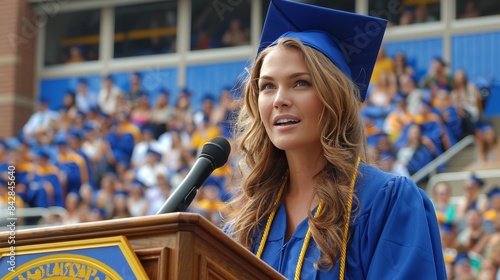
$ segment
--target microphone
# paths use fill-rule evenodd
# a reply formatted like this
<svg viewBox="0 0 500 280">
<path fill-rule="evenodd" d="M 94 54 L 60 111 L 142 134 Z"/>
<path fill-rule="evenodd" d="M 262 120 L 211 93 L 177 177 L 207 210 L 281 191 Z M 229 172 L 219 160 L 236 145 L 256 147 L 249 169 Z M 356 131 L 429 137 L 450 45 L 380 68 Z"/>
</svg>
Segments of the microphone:
<svg viewBox="0 0 500 280">
<path fill-rule="evenodd" d="M 190 171 L 180 184 L 169 197 L 156 214 L 179 212 L 185 211 L 196 195 L 197 192 L 201 185 L 215 169 L 221 167 L 227 162 L 231 148 L 229 143 L 224 137 L 217 137 L 204 144 L 200 155 Z"/>
</svg>

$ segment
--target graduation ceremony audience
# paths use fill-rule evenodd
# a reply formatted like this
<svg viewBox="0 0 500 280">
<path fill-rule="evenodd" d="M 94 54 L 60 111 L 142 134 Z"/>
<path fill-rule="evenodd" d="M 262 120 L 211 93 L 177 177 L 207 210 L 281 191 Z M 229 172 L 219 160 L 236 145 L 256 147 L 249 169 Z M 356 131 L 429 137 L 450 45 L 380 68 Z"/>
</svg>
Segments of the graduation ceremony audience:
<svg viewBox="0 0 500 280">
<path fill-rule="evenodd" d="M 101 90 L 92 91 L 86 78 L 78 79 L 77 88 L 59 110 L 51 110 L 48 99 L 41 99 L 35 111 L 17 136 L 0 141 L 0 164 L 4 167 L 12 165 L 16 167 L 18 206 L 31 207 L 64 207 L 65 211 L 60 220 L 63 225 L 99 220 L 148 215 L 154 215 L 191 168 L 203 144 L 216 136 L 231 138 L 231 123 L 241 101 L 227 88 L 220 91 L 219 96 L 181 89 L 175 102 L 168 90 L 164 89 L 154 96 L 141 85 L 141 73 L 134 72 L 129 75 L 130 88 L 119 88 L 111 75 L 103 77 Z M 468 135 L 475 135 L 478 148 L 478 165 L 483 166 L 498 166 L 500 162 L 500 144 L 494 127 L 483 119 L 483 109 L 478 89 L 467 77 L 466 69 L 457 69 L 451 76 L 447 63 L 437 56 L 433 61 L 426 75 L 418 78 L 404 53 L 400 51 L 392 58 L 381 49 L 362 114 L 368 146 L 374 160 L 385 171 L 409 177 Z M 433 200 L 439 223 L 449 279 L 463 279 L 468 275 L 482 279 L 494 279 L 500 275 L 500 186 L 486 186 L 483 180 L 472 174 L 464 183 L 463 200 L 456 204 L 451 203 L 452 188 L 445 182 L 436 185 L 433 191 Z M 222 208 L 231 195 L 229 187 L 237 174 L 232 174 L 236 155 L 231 155 L 227 164 L 214 172 L 188 210 L 201 214 L 219 226 L 225 218 Z M 4 193 L 6 176 L 3 172 L 0 177 L 0 198 Z M 193 104 L 191 96 L 205 94 L 200 104 Z M 228 34 L 227 44 L 234 44 L 236 34 Z"/>
</svg>

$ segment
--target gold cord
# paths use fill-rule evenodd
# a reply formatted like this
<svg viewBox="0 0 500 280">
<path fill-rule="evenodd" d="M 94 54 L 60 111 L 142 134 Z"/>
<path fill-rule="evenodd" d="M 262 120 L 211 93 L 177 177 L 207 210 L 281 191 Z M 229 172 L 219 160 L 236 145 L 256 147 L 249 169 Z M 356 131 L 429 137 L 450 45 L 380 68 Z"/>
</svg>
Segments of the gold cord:
<svg viewBox="0 0 500 280">
<path fill-rule="evenodd" d="M 351 178 L 350 187 L 350 194 L 349 199 L 347 205 L 347 209 L 349 209 L 346 214 L 347 214 L 346 221 L 344 225 L 344 233 L 343 237 L 341 257 L 340 262 L 339 275 L 339 279 L 344 279 L 346 259 L 347 250 L 348 236 L 348 232 L 351 213 L 353 198 L 354 190 L 354 186 L 356 181 L 357 175 L 357 171 L 359 166 L 360 160 L 359 156 L 358 158 L 355 167 L 355 172 Z"/>
<path fill-rule="evenodd" d="M 360 162 L 360 158 L 358 157 L 355 167 L 355 171 L 351 179 L 350 190 L 350 194 L 349 199 L 347 205 L 349 211 L 347 211 L 346 221 L 344 225 L 344 229 L 343 240 L 341 249 L 342 249 L 340 262 L 339 279 L 344 279 L 347 246 L 348 240 L 348 233 L 352 204 L 353 199 L 354 187 L 356 180 L 357 176 L 357 172 Z M 301 270 L 309 242 L 311 237 L 311 233 L 310 229 L 308 229 L 302 246 L 297 265 L 295 273 L 294 279 L 300 279 Z M 265 246 L 276 211 L 273 211 L 270 215 L 266 223 L 265 229 L 256 255 L 260 259 Z M 278 204 L 282 196 L 285 185 L 287 181 L 287 177 L 280 188 L 279 193 L 274 203 L 275 207 Z M 322 210 L 323 206 L 323 202 L 321 200 L 314 216 L 315 219 L 319 215 Z"/>
</svg>

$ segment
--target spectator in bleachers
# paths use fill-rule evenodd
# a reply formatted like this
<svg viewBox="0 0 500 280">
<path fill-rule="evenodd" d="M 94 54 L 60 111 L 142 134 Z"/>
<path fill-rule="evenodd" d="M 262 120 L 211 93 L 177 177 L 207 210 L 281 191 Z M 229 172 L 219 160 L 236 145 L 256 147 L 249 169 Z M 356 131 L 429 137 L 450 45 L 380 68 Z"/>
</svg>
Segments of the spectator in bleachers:
<svg viewBox="0 0 500 280">
<path fill-rule="evenodd" d="M 80 213 L 80 221 L 83 222 L 87 222 L 88 220 L 88 216 L 92 208 L 95 207 L 96 198 L 94 190 L 90 185 L 86 184 L 85 184 L 80 187 L 79 197 L 80 195 L 81 200 L 79 205 L 78 210 Z"/>
<path fill-rule="evenodd" d="M 118 189 L 114 186 L 118 183 L 118 178 L 115 173 L 109 173 L 105 174 L 101 181 L 100 186 L 95 195 L 95 206 L 99 208 L 104 210 L 104 217 L 112 213 L 113 209 L 113 198 L 116 190 Z"/>
<path fill-rule="evenodd" d="M 66 211 L 62 216 L 62 224 L 76 224 L 81 222 L 81 218 L 82 214 L 80 211 L 80 199 L 79 194 L 73 192 L 66 194 L 65 203 L 65 207 Z"/>
<path fill-rule="evenodd" d="M 473 274 L 472 268 L 469 256 L 465 253 L 460 253 L 455 259 L 453 263 L 453 278 L 451 279 L 458 280 L 471 280 L 475 279 L 475 278 Z"/>
<path fill-rule="evenodd" d="M 116 159 L 113 153 L 113 151 L 109 142 L 105 135 L 101 135 L 101 133 L 105 134 L 107 132 L 95 130 L 92 130 L 85 134 L 86 136 L 82 144 L 82 151 L 89 159 L 91 167 L 92 183 L 93 186 L 99 186 L 99 183 L 106 172 L 112 171 L 116 163 Z"/>
<path fill-rule="evenodd" d="M 210 221 L 215 225 L 222 226 L 223 218 L 220 211 L 223 209 L 224 203 L 220 198 L 219 194 L 222 187 L 223 186 L 219 186 L 217 180 L 213 180 L 209 177 L 203 184 L 194 202 L 190 207 L 190 211 L 194 212 L 199 213 Z"/>
<path fill-rule="evenodd" d="M 90 91 L 88 87 L 88 82 L 86 79 L 82 78 L 78 80 L 78 82 L 77 89 L 75 99 L 76 106 L 78 110 L 84 113 L 88 113 L 93 108 L 98 107 L 97 94 L 93 92 Z"/>
<path fill-rule="evenodd" d="M 166 175 L 164 174 L 159 174 L 157 177 L 157 186 L 147 190 L 146 195 L 145 195 L 148 202 L 148 206 L 147 215 L 155 215 L 170 195 L 172 190 L 172 187 Z"/>
<path fill-rule="evenodd" d="M 150 148 L 156 151 L 160 151 L 165 150 L 161 146 L 159 142 L 154 138 L 154 133 L 152 129 L 148 127 L 142 129 L 142 141 L 136 144 L 134 147 L 131 160 L 131 164 L 133 168 L 138 168 L 144 164 L 145 164 L 146 157 L 147 153 Z"/>
<path fill-rule="evenodd" d="M 248 45 L 249 43 L 249 36 L 248 32 L 242 25 L 242 23 L 240 19 L 235 17 L 236 18 L 231 19 L 230 24 L 229 22 L 229 27 L 224 33 L 222 37 L 222 46 L 228 47 L 229 46 L 233 46 Z"/>
<path fill-rule="evenodd" d="M 406 75 L 411 76 L 415 75 L 413 67 L 408 63 L 407 58 L 404 52 L 400 51 L 399 51 L 395 54 L 394 59 L 394 75 L 395 73 L 397 79 L 399 80 L 402 75 Z"/>
<path fill-rule="evenodd" d="M 414 8 L 412 7 L 407 7 L 401 6 L 401 12 L 399 20 L 399 25 L 408 25 L 413 23 L 414 19 L 414 14 L 413 12 Z"/>
<path fill-rule="evenodd" d="M 140 216 L 145 216 L 149 207 L 148 202 L 145 197 L 145 186 L 141 181 L 135 180 L 128 185 L 128 193 L 127 206 L 129 210 L 131 216 L 135 217 Z M 157 180 L 158 183 L 158 177 Z M 154 186 L 157 187 L 159 186 Z"/>
<path fill-rule="evenodd" d="M 479 164 L 485 167 L 498 166 L 500 163 L 500 142 L 494 128 L 491 124 L 485 123 L 481 127 L 477 128 L 475 132 L 476 142 L 478 148 L 478 152 Z"/>
<path fill-rule="evenodd" d="M 486 246 L 491 236 L 485 229 L 483 225 L 483 218 L 481 212 L 476 209 L 471 209 L 466 212 L 465 221 L 466 219 L 466 226 L 459 234 L 457 238 L 458 242 L 464 247 L 467 252 L 473 252 L 477 254 L 484 255 Z"/>
<path fill-rule="evenodd" d="M 455 219 L 456 209 L 456 205 L 450 203 L 451 194 L 451 187 L 448 182 L 443 181 L 438 183 L 434 186 L 433 195 L 433 202 L 436 212 L 437 219 L 439 223 L 453 223 Z"/>
<path fill-rule="evenodd" d="M 420 125 L 411 123 L 406 130 L 407 135 L 403 136 L 404 141 L 400 143 L 399 147 L 397 150 L 395 169 L 397 174 L 409 177 L 415 173 L 433 160 L 436 157 L 433 153 L 434 148 L 426 136 L 424 136 Z"/>
<path fill-rule="evenodd" d="M 161 163 L 162 153 L 151 148 L 147 150 L 146 158 L 144 164 L 137 169 L 136 177 L 139 181 L 143 182 L 144 185 L 149 188 L 154 187 L 157 183 L 157 174 L 167 174 L 167 167 Z"/>
<path fill-rule="evenodd" d="M 140 99 L 144 97 L 148 97 L 148 93 L 143 89 L 141 83 L 142 77 L 140 73 L 139 72 L 135 72 L 130 75 L 129 79 L 130 83 L 130 87 L 128 91 L 123 95 L 124 99 L 125 107 L 127 112 L 131 112 L 137 105 L 137 103 Z"/>
<path fill-rule="evenodd" d="M 113 197 L 113 208 L 112 212 L 110 216 L 111 219 L 126 218 L 131 217 L 131 214 L 128 208 L 127 201 L 127 197 L 126 193 L 122 192 L 115 192 L 115 193 Z"/>
<path fill-rule="evenodd" d="M 207 116 L 211 121 L 214 113 L 215 101 L 213 97 L 209 94 L 206 94 L 202 99 L 201 109 L 195 112 L 193 117 L 193 121 L 196 127 L 200 127 L 204 122 L 204 120 Z M 211 124 L 216 124 L 216 122 L 212 122 L 213 123 Z"/>
<path fill-rule="evenodd" d="M 135 144 L 141 142 L 141 134 L 140 130 L 137 126 L 130 122 L 130 117 L 128 113 L 121 111 L 116 115 L 116 123 L 112 123 L 110 130 L 107 133 L 107 137 L 115 159 L 116 161 L 114 166 L 119 178 L 122 178 L 127 168 L 129 168 L 131 158 Z"/>
<path fill-rule="evenodd" d="M 442 58 L 438 57 L 434 57 L 432 61 L 430 68 L 429 66 L 429 71 L 425 77 L 421 80 L 420 85 L 421 88 L 431 88 L 432 85 L 436 85 L 440 88 L 444 88 L 448 90 L 452 89 L 453 80 L 451 76 L 447 74 L 446 66 L 447 66 L 445 62 Z"/>
<path fill-rule="evenodd" d="M 481 261 L 481 265 L 479 274 L 478 275 L 477 280 L 494 280 L 498 279 L 497 275 L 496 277 L 497 271 L 495 264 L 494 266 L 493 258 L 487 256 Z M 500 251 L 498 251 L 497 254 L 500 254 Z"/>
<path fill-rule="evenodd" d="M 414 122 L 420 125 L 422 131 L 422 135 L 429 139 L 434 144 L 434 148 L 432 151 L 435 156 L 438 156 L 451 147 L 451 142 L 450 137 L 442 120 L 441 117 L 434 112 L 431 100 L 423 99 L 422 100 L 419 107 L 419 114 L 414 117 Z"/>
<path fill-rule="evenodd" d="M 391 72 L 380 72 L 378 78 L 373 87 L 370 91 L 367 99 L 368 105 L 372 105 L 384 109 L 390 109 L 391 101 L 393 97 L 397 91 L 397 86 L 394 74 Z"/>
<path fill-rule="evenodd" d="M 231 90 L 228 88 L 224 88 L 221 93 L 219 107 L 218 105 L 215 109 L 212 117 L 212 121 L 220 126 L 222 135 L 228 138 L 232 138 L 232 133 L 231 128 L 235 121 L 237 115 L 237 111 L 242 105 L 242 98 L 234 100 L 231 96 Z"/>
<path fill-rule="evenodd" d="M 150 120 L 151 116 L 151 110 L 149 104 L 149 97 L 146 95 L 143 96 L 138 98 L 134 101 L 135 106 L 132 109 L 130 113 L 130 118 L 131 122 L 140 128 L 142 128 L 148 124 Z"/>
<path fill-rule="evenodd" d="M 465 5 L 464 11 L 458 17 L 457 15 L 457 19 L 472 18 L 481 16 L 481 14 L 477 4 L 478 1 L 474 0 L 466 0 Z"/>
<path fill-rule="evenodd" d="M 165 132 L 159 136 L 158 140 L 163 148 L 162 147 L 163 151 L 168 151 L 173 145 L 173 134 L 179 134 L 180 140 L 181 141 L 180 145 L 184 147 L 191 148 L 191 137 L 188 133 L 184 128 L 184 122 L 178 120 L 178 118 L 171 118 L 167 120 Z"/>
<path fill-rule="evenodd" d="M 28 199 L 25 201 L 34 207 L 42 207 L 59 206 L 64 207 L 64 199 L 65 191 L 63 188 L 63 182 L 65 182 L 65 178 L 61 176 L 60 170 L 50 162 L 50 155 L 45 148 L 41 148 L 35 152 L 33 164 L 33 173 L 27 175 L 26 180 L 28 183 Z"/>
<path fill-rule="evenodd" d="M 191 144 L 192 142 L 191 148 L 194 154 L 198 155 L 201 151 L 204 144 L 214 138 L 221 135 L 219 127 L 211 123 L 209 116 L 204 116 L 202 122 L 193 133 L 191 137 Z"/>
<path fill-rule="evenodd" d="M 98 104 L 101 111 L 106 114 L 113 116 L 117 111 L 117 109 L 121 107 L 123 103 L 123 93 L 121 89 L 117 87 L 114 83 L 114 78 L 109 75 L 103 79 L 103 83 L 100 91 L 98 95 Z"/>
<path fill-rule="evenodd" d="M 406 97 L 406 101 L 407 107 L 408 112 L 413 115 L 417 115 L 419 112 L 419 107 L 422 99 L 427 98 L 425 99 L 430 99 L 430 93 L 426 92 L 421 89 L 417 88 L 415 78 L 409 75 L 403 75 L 399 77 L 400 85 L 400 93 Z"/>
<path fill-rule="evenodd" d="M 85 61 L 85 58 L 83 54 L 83 48 L 80 46 L 71 46 L 69 50 L 69 58 L 64 62 L 67 63 L 76 63 Z"/>
<path fill-rule="evenodd" d="M 442 89 L 437 91 L 437 93 L 433 100 L 432 105 L 434 113 L 435 112 L 440 116 L 446 130 L 450 142 L 450 146 L 455 144 L 464 137 L 462 121 L 458 113 L 457 107 L 451 102 L 449 96 L 450 96 L 448 90 Z"/>
<path fill-rule="evenodd" d="M 396 105 L 394 109 L 388 114 L 384 121 L 383 127 L 383 131 L 389 136 L 389 140 L 392 142 L 396 141 L 401 135 L 403 128 L 410 124 L 413 120 L 413 116 L 407 109 L 406 96 L 399 93 L 395 95 L 393 102 L 394 101 Z"/>
<path fill-rule="evenodd" d="M 421 23 L 437 21 L 438 19 L 428 13 L 427 6 L 424 4 L 420 4 L 416 6 L 414 12 L 414 22 L 412 23 Z"/>
<path fill-rule="evenodd" d="M 93 177 L 91 167 L 91 163 L 89 157 L 83 152 L 82 147 L 82 140 L 84 136 L 85 133 L 71 132 L 73 133 L 68 134 L 67 140 L 69 148 L 84 159 L 87 171 L 88 177 L 88 183 L 93 184 L 92 177 Z"/>
<path fill-rule="evenodd" d="M 475 125 L 478 121 L 480 117 L 480 112 L 479 108 L 478 103 L 481 99 L 478 88 L 474 84 L 468 80 L 466 73 L 464 69 L 458 69 L 455 73 L 453 79 L 453 86 L 452 90 L 450 94 L 451 102 L 457 106 L 458 112 L 462 120 L 465 129 L 464 133 L 468 135 L 473 134 L 473 130 Z"/>
<path fill-rule="evenodd" d="M 464 181 L 464 194 L 465 198 L 462 202 L 457 205 L 457 219 L 465 219 L 465 213 L 470 210 L 479 210 L 480 212 L 484 211 L 485 207 L 485 201 L 482 201 L 479 196 L 480 192 L 484 185 L 484 181 L 472 173 L 467 180 Z"/>
<path fill-rule="evenodd" d="M 498 186 L 493 188 L 489 191 L 487 195 L 488 199 L 488 204 L 487 208 L 484 213 L 484 219 L 485 223 L 492 225 L 494 224 L 496 220 L 500 217 L 500 186 L 499 188 Z"/>
<path fill-rule="evenodd" d="M 458 229 L 457 225 L 453 222 L 448 222 L 450 223 L 444 222 L 446 223 L 440 223 L 439 228 L 440 228 L 441 242 L 446 263 L 450 263 L 454 261 L 458 254 L 464 251 L 463 247 L 457 242 Z"/>
<path fill-rule="evenodd" d="M 58 110 L 60 112 L 61 110 L 65 112 L 70 118 L 75 118 L 73 117 L 77 115 L 78 109 L 76 105 L 75 96 L 75 92 L 69 90 L 64 94 L 62 103 Z"/>
<path fill-rule="evenodd" d="M 36 112 L 32 114 L 30 118 L 27 122 L 23 127 L 23 136 L 27 139 L 35 138 L 39 143 L 40 140 L 48 130 L 50 130 L 53 123 L 58 121 L 59 117 L 59 114 L 49 108 L 49 103 L 47 99 L 42 98 L 38 103 L 37 110 Z"/>
<path fill-rule="evenodd" d="M 173 118 L 174 114 L 174 109 L 170 106 L 169 101 L 170 94 L 168 90 L 162 89 L 159 93 L 156 100 L 155 104 L 151 110 L 151 114 L 148 125 L 154 129 L 154 137 L 157 138 L 166 131 L 166 124 L 169 119 Z"/>
<path fill-rule="evenodd" d="M 85 159 L 70 148 L 68 146 L 67 139 L 60 138 L 56 140 L 55 145 L 57 145 L 57 150 L 56 165 L 65 175 L 66 180 L 65 188 L 67 193 L 71 192 L 78 193 L 81 185 L 84 184 L 89 183 L 89 177 L 88 170 Z"/>
<path fill-rule="evenodd" d="M 92 130 L 100 128 L 101 120 L 99 116 L 100 110 L 98 106 L 95 107 L 92 107 L 88 112 L 84 114 L 87 127 L 89 131 Z"/>
<path fill-rule="evenodd" d="M 171 174 L 187 166 L 191 163 L 192 157 L 191 146 L 185 146 L 181 138 L 181 132 L 177 131 L 172 131 L 168 133 L 169 139 L 168 146 L 161 145 L 164 147 L 167 147 L 163 155 L 163 162 L 166 167 Z M 163 143 L 167 143 L 166 141 Z"/>
<path fill-rule="evenodd" d="M 385 48 L 384 46 L 381 46 L 379 50 L 375 65 L 374 66 L 372 73 L 371 79 L 370 80 L 370 84 L 377 84 L 379 80 L 381 73 L 394 73 L 394 63 L 393 59 L 386 55 Z"/>
<path fill-rule="evenodd" d="M 175 118 L 177 125 L 176 127 L 179 129 L 186 130 L 187 126 L 193 123 L 193 118 L 194 112 L 193 108 L 190 103 L 191 99 L 191 93 L 187 89 L 183 89 L 178 97 L 174 110 L 175 114 Z"/>
</svg>

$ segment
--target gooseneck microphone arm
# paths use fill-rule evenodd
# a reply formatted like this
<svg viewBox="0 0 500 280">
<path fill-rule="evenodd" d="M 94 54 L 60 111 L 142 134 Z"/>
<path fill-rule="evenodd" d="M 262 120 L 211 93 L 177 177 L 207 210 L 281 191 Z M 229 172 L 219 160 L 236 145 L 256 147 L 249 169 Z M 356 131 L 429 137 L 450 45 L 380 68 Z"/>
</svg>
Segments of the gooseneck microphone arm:
<svg viewBox="0 0 500 280">
<path fill-rule="evenodd" d="M 169 197 L 156 214 L 160 214 L 185 211 L 193 200 L 196 195 L 199 188 L 215 169 L 220 167 L 226 163 L 228 159 L 230 151 L 230 145 L 228 141 L 222 137 L 216 137 L 205 144 L 199 157 L 187 175 L 184 179 Z"/>
</svg>

